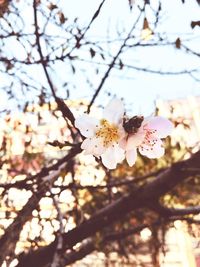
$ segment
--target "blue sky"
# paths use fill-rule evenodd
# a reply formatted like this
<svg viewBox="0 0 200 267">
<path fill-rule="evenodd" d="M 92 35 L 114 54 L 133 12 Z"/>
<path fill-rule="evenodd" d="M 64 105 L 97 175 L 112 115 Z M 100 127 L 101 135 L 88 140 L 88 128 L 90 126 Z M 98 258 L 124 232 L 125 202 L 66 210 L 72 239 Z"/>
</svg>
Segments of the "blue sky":
<svg viewBox="0 0 200 267">
<path fill-rule="evenodd" d="M 191 95 L 200 95 L 200 82 L 196 81 L 188 75 L 160 75 L 123 69 L 123 71 L 112 70 L 110 77 L 107 80 L 96 102 L 103 105 L 110 100 L 105 92 L 109 92 L 113 95 L 124 98 L 128 106 L 132 106 L 134 112 L 147 114 L 153 112 L 154 108 L 154 103 L 156 99 L 172 99 L 184 97 Z M 175 41 L 179 36 L 181 40 L 194 39 L 190 42 L 184 41 L 184 44 L 200 53 L 199 45 L 200 41 L 200 26 L 192 30 L 190 26 L 191 20 L 199 20 L 200 14 L 200 8 L 195 0 L 189 0 L 183 5 L 180 0 L 162 0 L 162 14 L 161 20 L 155 32 L 161 32 L 164 37 L 166 35 L 169 41 Z M 185 54 L 172 46 L 161 47 L 143 48 L 130 48 L 128 53 L 122 58 L 129 64 L 138 67 L 143 67 L 163 71 L 176 71 L 187 70 L 200 67 L 200 58 L 192 55 Z M 110 39 L 117 39 L 117 30 L 121 31 L 124 29 L 128 31 L 134 20 L 137 13 L 134 9 L 130 12 L 128 4 L 128 0 L 106 0 L 99 16 L 93 24 L 86 37 L 92 40 L 105 40 L 109 34 Z M 53 78 L 57 87 L 60 87 L 60 83 L 65 81 L 66 77 L 70 81 L 76 84 L 77 89 L 71 90 L 70 99 L 77 99 L 84 98 L 89 101 L 95 88 L 97 88 L 105 72 L 105 68 L 100 70 L 99 76 L 95 72 L 95 63 L 89 69 L 85 63 L 79 62 L 79 67 L 83 69 L 93 84 L 92 89 L 86 84 L 84 75 L 77 72 L 74 76 L 65 69 L 61 63 L 56 64 L 57 76 Z M 72 21 L 77 16 L 80 25 L 87 25 L 102 0 L 61 0 L 59 4 L 62 8 L 63 13 Z M 32 11 L 31 7 L 22 9 L 23 16 L 30 23 L 26 27 L 33 30 L 33 22 Z M 41 76 L 42 70 L 41 66 L 36 68 L 32 67 L 31 75 L 37 81 L 39 76 L 41 82 L 47 86 L 45 76 Z M 115 55 L 121 43 L 117 43 L 106 47 L 111 55 Z M 19 47 L 15 47 L 17 56 L 23 58 L 23 50 Z M 152 13 L 150 9 L 146 9 L 146 16 L 151 23 Z M 1 92 L 1 104 L 6 99 L 5 94 Z M 52 34 L 57 34 L 54 29 L 50 27 L 48 32 Z M 156 7 L 157 1 L 151 1 L 155 6 L 151 7 Z M 24 4 L 21 0 L 18 4 L 23 6 Z M 12 53 L 10 45 L 7 51 Z M 142 1 L 135 0 L 136 4 Z M 34 96 L 30 93 L 30 98 Z M 0 77 L 5 82 L 4 78 Z M 84 51 L 82 55 L 84 58 Z"/>
<path fill-rule="evenodd" d="M 196 81 L 187 75 L 178 75 L 174 76 L 160 75 L 155 75 L 136 71 L 133 73 L 128 70 L 123 72 L 120 76 L 119 72 L 113 71 L 111 76 L 105 84 L 103 91 L 106 90 L 120 97 L 124 97 L 128 104 L 133 103 L 133 107 L 139 112 L 150 113 L 154 108 L 154 103 L 155 99 L 171 99 L 185 97 L 192 95 L 200 95 L 200 83 Z M 198 20 L 200 16 L 200 9 L 195 0 L 188 1 L 183 5 L 180 0 L 162 0 L 163 8 L 162 21 L 157 30 L 164 33 L 167 33 L 170 41 L 174 41 L 178 37 L 185 39 L 191 38 L 195 39 L 189 43 L 185 43 L 196 51 L 200 52 L 199 46 L 200 40 L 200 28 L 196 28 L 192 30 L 190 26 L 191 20 Z M 182 69 L 188 69 L 200 66 L 198 57 L 182 53 L 173 47 L 160 48 L 156 47 L 151 49 L 147 48 L 133 50 L 134 57 L 130 57 L 130 64 L 168 71 L 178 71 Z M 128 5 L 128 1 L 124 0 L 111 0 L 106 2 L 100 15 L 91 28 L 88 35 L 93 37 L 94 39 L 105 38 L 109 24 L 109 31 L 111 35 L 116 36 L 116 25 L 119 27 L 123 25 L 128 28 L 131 23 L 134 19 L 134 12 L 130 12 Z M 73 1 L 65 1 L 64 10 L 69 17 L 77 16 L 82 22 L 87 24 L 100 2 L 97 0 L 75 0 Z M 84 89 L 74 93 L 74 97 L 88 97 L 87 90 Z M 99 103 L 107 101 L 102 91 L 97 102 Z M 147 11 L 147 17 L 151 18 L 151 13 Z M 70 4 L 70 12 L 65 8 Z M 98 83 L 93 83 L 98 87 Z"/>
</svg>

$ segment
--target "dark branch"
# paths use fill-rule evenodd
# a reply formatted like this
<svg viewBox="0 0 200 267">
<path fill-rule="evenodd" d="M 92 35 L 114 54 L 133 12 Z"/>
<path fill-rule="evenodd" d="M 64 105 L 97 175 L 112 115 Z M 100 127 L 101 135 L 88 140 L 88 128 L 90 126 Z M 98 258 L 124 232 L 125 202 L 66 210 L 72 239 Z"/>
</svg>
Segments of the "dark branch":
<svg viewBox="0 0 200 267">
<path fill-rule="evenodd" d="M 45 62 L 44 58 L 41 45 L 40 42 L 40 38 L 38 21 L 37 14 L 37 0 L 34 0 L 33 4 L 34 16 L 35 33 L 36 39 L 36 43 L 38 48 L 38 52 L 40 56 L 40 60 L 45 74 L 47 80 L 53 96 L 56 102 L 64 117 L 66 117 L 74 126 L 74 123 L 75 119 L 73 114 L 69 108 L 65 103 L 65 102 L 56 96 L 55 89 L 48 72 L 47 69 L 46 60 Z"/>
<path fill-rule="evenodd" d="M 153 201 L 159 200 L 159 198 L 172 189 L 177 185 L 182 182 L 192 174 L 188 171 L 183 171 L 183 169 L 187 169 L 188 165 L 192 168 L 198 168 L 199 164 L 200 156 L 200 151 L 195 154 L 189 159 L 181 162 L 176 163 L 170 168 L 164 171 L 158 175 L 157 179 L 144 186 L 136 191 L 129 194 L 108 205 L 104 208 L 100 210 L 89 219 L 90 220 L 85 221 L 75 228 L 64 235 L 64 245 L 66 249 L 71 248 L 76 244 L 89 237 L 93 235 L 97 232 L 106 227 L 114 222 L 122 220 L 128 214 L 132 211 L 142 207 L 147 207 L 149 202 L 150 203 Z M 29 263 L 29 267 L 37 266 L 38 267 L 42 267 L 53 259 L 50 257 L 45 257 L 45 255 L 50 255 L 54 250 L 56 246 L 56 241 L 55 241 L 46 247 L 38 250 L 32 253 L 24 254 L 20 259 L 19 263 L 16 267 L 25 267 Z"/>
<path fill-rule="evenodd" d="M 38 179 L 39 184 L 35 191 L 32 187 L 33 194 L 23 208 L 19 211 L 17 216 L 14 220 L 9 226 L 6 230 L 4 234 L 0 239 L 0 265 L 2 264 L 6 257 L 8 255 L 12 256 L 14 254 L 15 246 L 18 240 L 21 231 L 24 225 L 32 216 L 32 211 L 37 208 L 37 206 L 40 200 L 49 189 L 49 185 L 53 183 L 53 182 L 59 175 L 62 169 L 66 167 L 69 160 L 74 157 L 81 152 L 80 146 L 75 146 L 77 147 L 72 148 L 69 153 L 55 164 L 48 168 L 44 169 L 39 173 L 31 177 L 34 179 Z"/>
<path fill-rule="evenodd" d="M 97 89 L 96 89 L 94 94 L 89 104 L 87 109 L 87 113 L 89 113 L 91 108 L 104 84 L 110 73 L 114 66 L 116 62 L 116 61 L 122 52 L 124 48 L 125 47 L 127 42 L 131 36 L 131 35 L 137 24 L 141 16 L 142 12 L 140 14 L 134 23 L 129 32 L 127 36 L 124 40 L 118 51 L 114 57 L 109 65 L 109 66 L 102 79 Z"/>
</svg>

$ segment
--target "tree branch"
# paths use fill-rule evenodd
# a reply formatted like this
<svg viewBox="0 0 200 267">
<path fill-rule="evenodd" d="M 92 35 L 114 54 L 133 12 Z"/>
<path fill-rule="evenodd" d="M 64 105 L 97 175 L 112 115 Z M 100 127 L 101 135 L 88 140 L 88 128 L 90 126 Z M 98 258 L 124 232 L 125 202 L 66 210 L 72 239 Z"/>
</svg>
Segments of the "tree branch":
<svg viewBox="0 0 200 267">
<path fill-rule="evenodd" d="M 161 225 L 163 225 L 163 223 L 167 224 L 174 221 L 178 220 L 185 221 L 190 224 L 199 224 L 200 222 L 191 218 L 178 216 L 174 216 L 170 217 L 164 218 L 160 218 L 149 224 L 145 223 L 131 228 L 129 228 L 120 232 L 115 232 L 105 235 L 100 243 L 104 246 L 108 243 L 110 242 L 117 241 L 124 239 L 131 235 L 138 233 L 144 229 L 145 228 L 149 227 L 149 228 Z M 72 251 L 68 253 L 64 253 L 61 257 L 60 262 L 62 266 L 66 266 L 74 263 L 79 260 L 83 259 L 86 256 L 98 249 L 97 247 L 94 239 L 89 239 L 82 243 L 82 244 L 78 250 L 72 250 Z"/>
<path fill-rule="evenodd" d="M 12 257 L 14 253 L 15 247 L 19 237 L 21 231 L 24 225 L 32 216 L 32 212 L 37 206 L 40 200 L 48 190 L 50 185 L 59 175 L 62 169 L 66 168 L 68 161 L 82 151 L 81 150 L 79 145 L 70 150 L 68 154 L 56 163 L 48 168 L 44 169 L 39 173 L 31 177 L 34 178 L 39 178 L 39 184 L 35 191 L 32 187 L 33 194 L 23 208 L 19 212 L 17 216 L 14 220 L 9 226 L 6 230 L 4 234 L 0 239 L 0 265 L 2 264 L 8 254 Z"/>
<path fill-rule="evenodd" d="M 44 60 L 44 58 L 41 45 L 40 42 L 40 38 L 38 21 L 37 14 L 37 0 L 35 0 L 33 1 L 34 19 L 35 33 L 36 39 L 36 43 L 38 48 L 38 52 L 40 56 L 41 63 L 47 80 L 53 96 L 58 106 L 64 117 L 66 117 L 72 124 L 74 127 L 74 123 L 75 119 L 73 114 L 69 108 L 65 103 L 65 102 L 56 96 L 55 89 L 48 72 L 47 69 L 46 60 Z"/>
<path fill-rule="evenodd" d="M 152 203 L 151 208 L 151 209 L 155 211 L 162 216 L 166 217 L 173 216 L 183 216 L 193 214 L 193 215 L 198 214 L 200 213 L 200 206 L 196 206 L 183 208 L 177 209 L 179 208 L 170 208 L 163 206 L 158 203 Z"/>
<path fill-rule="evenodd" d="M 72 248 L 74 245 L 91 236 L 114 222 L 122 220 L 128 214 L 132 211 L 142 207 L 148 207 L 148 203 L 158 200 L 160 197 L 172 189 L 181 182 L 182 182 L 192 174 L 188 171 L 183 171 L 183 169 L 187 169 L 189 167 L 194 168 L 198 168 L 200 159 L 200 150 L 189 159 L 175 164 L 173 166 L 159 174 L 155 180 L 145 185 L 141 188 L 134 192 L 129 193 L 128 195 L 124 196 L 108 205 L 104 208 L 100 210 L 89 219 L 85 221 L 75 228 L 70 231 L 64 235 L 64 244 L 65 248 Z M 45 255 L 51 255 L 54 250 L 56 246 L 56 241 L 47 246 L 32 253 L 25 254 L 21 256 L 17 267 L 24 267 L 28 265 L 30 267 L 35 267 L 33 266 L 41 267 L 43 266 L 52 260 L 52 256 L 45 257 Z"/>
<path fill-rule="evenodd" d="M 140 14 L 134 23 L 129 32 L 127 36 L 124 40 L 121 46 L 118 51 L 109 65 L 109 66 L 100 83 L 97 89 L 96 89 L 94 94 L 89 104 L 87 109 L 87 113 L 89 113 L 92 106 L 99 93 L 103 86 L 110 73 L 114 66 L 116 61 L 122 52 L 125 46 L 137 24 L 141 16 L 142 12 Z"/>
</svg>

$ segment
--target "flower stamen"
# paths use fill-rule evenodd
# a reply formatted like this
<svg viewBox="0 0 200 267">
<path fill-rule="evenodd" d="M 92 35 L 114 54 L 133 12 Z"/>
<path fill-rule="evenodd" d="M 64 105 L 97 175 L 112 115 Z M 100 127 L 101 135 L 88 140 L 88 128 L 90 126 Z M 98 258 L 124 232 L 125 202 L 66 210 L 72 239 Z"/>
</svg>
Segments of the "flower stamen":
<svg viewBox="0 0 200 267">
<path fill-rule="evenodd" d="M 103 139 L 103 143 L 104 147 L 108 147 L 113 144 L 113 143 L 118 141 L 120 136 L 119 137 L 118 127 L 116 125 L 112 124 L 110 124 L 107 120 L 103 119 L 100 121 L 100 125 L 101 125 L 97 131 L 96 130 L 96 134 L 95 132 L 96 137 L 101 138 Z"/>
</svg>

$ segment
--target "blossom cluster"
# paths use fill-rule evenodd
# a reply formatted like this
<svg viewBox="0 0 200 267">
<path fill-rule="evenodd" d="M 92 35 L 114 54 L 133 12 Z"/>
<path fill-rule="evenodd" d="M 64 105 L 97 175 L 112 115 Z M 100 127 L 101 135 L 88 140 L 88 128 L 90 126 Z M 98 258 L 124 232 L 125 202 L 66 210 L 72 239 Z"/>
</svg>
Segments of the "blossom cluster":
<svg viewBox="0 0 200 267">
<path fill-rule="evenodd" d="M 124 117 L 124 106 L 122 101 L 118 99 L 112 99 L 104 110 L 101 119 L 94 118 L 87 114 L 85 114 L 75 119 L 75 125 L 80 131 L 85 138 L 82 143 L 81 147 L 86 155 L 92 155 L 96 157 L 101 157 L 102 163 L 109 169 L 115 169 L 118 163 L 120 163 L 126 158 L 128 164 L 131 166 L 135 165 L 138 150 L 141 155 L 151 158 L 159 158 L 164 155 L 165 150 L 161 139 L 167 137 L 171 132 L 173 128 L 173 124 L 167 119 L 160 116 L 149 117 L 145 118 L 141 116 L 135 116 L 129 119 Z"/>
</svg>

